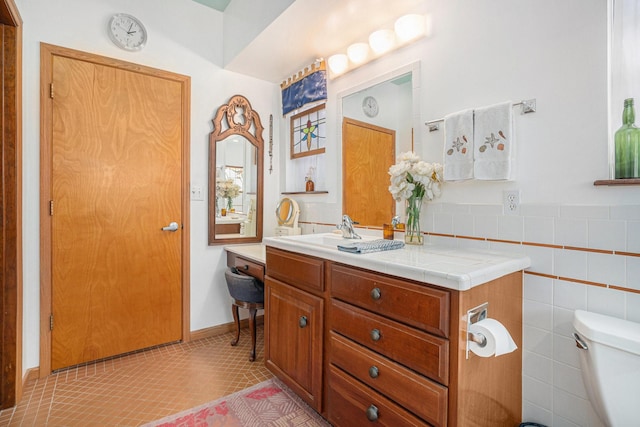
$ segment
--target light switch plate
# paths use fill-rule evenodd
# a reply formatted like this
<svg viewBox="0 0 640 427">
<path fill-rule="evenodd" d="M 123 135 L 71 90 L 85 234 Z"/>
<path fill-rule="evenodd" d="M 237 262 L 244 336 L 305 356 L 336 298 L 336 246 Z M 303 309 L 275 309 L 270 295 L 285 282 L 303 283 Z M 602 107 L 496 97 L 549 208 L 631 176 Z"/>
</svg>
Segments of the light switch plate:
<svg viewBox="0 0 640 427">
<path fill-rule="evenodd" d="M 191 200 L 196 201 L 203 201 L 204 199 L 203 193 L 202 186 L 198 185 L 192 185 L 191 188 Z"/>
</svg>

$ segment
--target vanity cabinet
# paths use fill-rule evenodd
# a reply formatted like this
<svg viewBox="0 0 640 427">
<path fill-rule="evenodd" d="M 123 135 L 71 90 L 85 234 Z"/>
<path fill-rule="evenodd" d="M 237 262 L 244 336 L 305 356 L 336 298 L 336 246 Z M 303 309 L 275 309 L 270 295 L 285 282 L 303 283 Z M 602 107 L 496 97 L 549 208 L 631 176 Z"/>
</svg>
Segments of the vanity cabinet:
<svg viewBox="0 0 640 427">
<path fill-rule="evenodd" d="M 324 260 L 268 248 L 267 253 L 267 275 L 265 279 L 265 363 L 270 370 L 318 412 L 322 411 L 324 331 L 325 290 L 324 281 Z"/>
<path fill-rule="evenodd" d="M 384 426 L 498 427 L 518 425 L 521 421 L 522 354 L 520 350 L 498 357 L 483 358 L 466 351 L 467 311 L 488 302 L 488 316 L 499 320 L 509 331 L 518 347 L 522 348 L 522 271 L 516 271 L 461 291 L 377 272 L 340 262 L 267 247 L 267 297 L 265 338 L 267 366 L 336 427 L 374 424 Z M 300 328 L 300 317 L 307 317 L 306 328 Z"/>
<path fill-rule="evenodd" d="M 446 426 L 449 374 L 449 333 L 450 295 L 448 291 L 415 284 L 333 263 L 329 268 L 331 305 L 328 320 L 330 328 L 328 419 L 335 426 L 362 424 L 373 421 L 385 426 L 414 425 Z M 399 423 L 399 419 L 411 421 Z"/>
</svg>

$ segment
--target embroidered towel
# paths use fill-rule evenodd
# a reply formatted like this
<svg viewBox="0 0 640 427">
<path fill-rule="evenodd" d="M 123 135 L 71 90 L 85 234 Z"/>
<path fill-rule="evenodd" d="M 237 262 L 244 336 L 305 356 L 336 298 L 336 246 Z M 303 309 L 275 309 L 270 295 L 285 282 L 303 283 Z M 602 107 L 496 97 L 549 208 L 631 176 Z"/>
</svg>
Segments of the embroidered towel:
<svg viewBox="0 0 640 427">
<path fill-rule="evenodd" d="M 509 101 L 475 110 L 474 129 L 474 177 L 479 180 L 508 180 L 513 179 L 514 139 L 512 109 L 512 102 Z"/>
<path fill-rule="evenodd" d="M 444 120 L 445 136 L 444 156 L 443 167 L 443 177 L 445 181 L 451 181 L 464 180 L 473 178 L 473 171 L 474 167 L 473 158 L 474 154 L 473 143 L 473 110 L 466 110 L 447 115 Z"/>
</svg>

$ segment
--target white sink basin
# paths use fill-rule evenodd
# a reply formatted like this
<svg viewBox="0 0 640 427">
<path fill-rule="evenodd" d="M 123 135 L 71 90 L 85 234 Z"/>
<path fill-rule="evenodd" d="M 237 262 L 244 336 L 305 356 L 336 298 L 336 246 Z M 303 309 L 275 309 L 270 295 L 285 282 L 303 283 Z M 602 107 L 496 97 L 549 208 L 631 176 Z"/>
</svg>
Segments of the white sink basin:
<svg viewBox="0 0 640 427">
<path fill-rule="evenodd" d="M 314 246 L 320 246 L 336 248 L 339 245 L 346 245 L 350 243 L 380 239 L 382 237 L 372 236 L 362 236 L 362 239 L 353 239 L 343 238 L 341 234 L 329 233 L 322 233 L 318 234 L 312 234 L 288 236 L 282 236 L 281 239 L 288 240 L 303 244 Z"/>
</svg>

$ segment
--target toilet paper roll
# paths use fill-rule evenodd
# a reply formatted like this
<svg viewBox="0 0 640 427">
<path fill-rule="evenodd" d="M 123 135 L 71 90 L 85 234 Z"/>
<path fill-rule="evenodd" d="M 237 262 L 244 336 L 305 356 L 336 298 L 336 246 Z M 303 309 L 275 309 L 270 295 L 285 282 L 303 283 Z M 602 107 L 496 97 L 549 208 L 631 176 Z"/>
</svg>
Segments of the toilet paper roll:
<svg viewBox="0 0 640 427">
<path fill-rule="evenodd" d="M 498 356 L 512 352 L 517 349 L 517 346 L 504 325 L 495 319 L 487 318 L 470 325 L 468 332 L 476 334 L 482 334 L 486 339 L 486 345 L 482 347 L 475 342 L 469 341 L 469 350 L 481 357 L 489 357 L 493 355 Z"/>
</svg>

